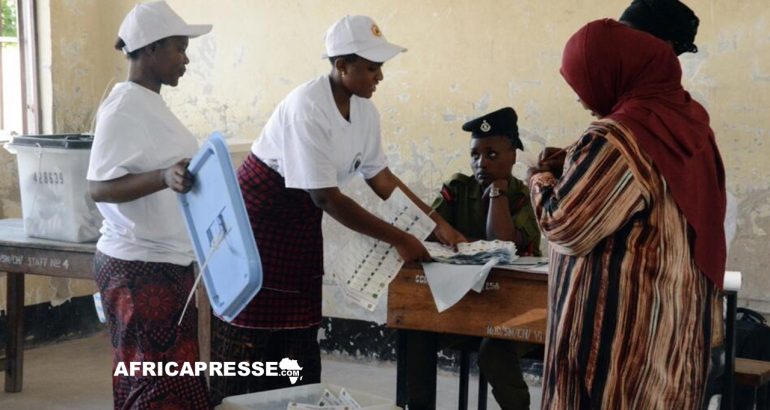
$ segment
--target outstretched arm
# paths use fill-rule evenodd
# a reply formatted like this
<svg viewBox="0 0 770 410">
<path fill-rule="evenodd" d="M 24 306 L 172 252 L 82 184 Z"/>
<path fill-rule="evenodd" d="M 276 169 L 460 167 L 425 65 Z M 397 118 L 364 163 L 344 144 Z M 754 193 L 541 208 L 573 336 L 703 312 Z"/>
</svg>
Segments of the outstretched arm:
<svg viewBox="0 0 770 410">
<path fill-rule="evenodd" d="M 467 241 L 467 239 L 450 225 L 436 212 L 431 212 L 431 208 L 418 197 L 396 176 L 386 167 L 373 177 L 367 180 L 369 187 L 383 200 L 388 199 L 396 187 L 400 188 L 410 200 L 411 200 L 424 212 L 429 215 L 437 224 L 433 232 L 438 240 L 447 245 L 454 246 L 458 243 Z"/>
<path fill-rule="evenodd" d="M 406 261 L 427 261 L 431 259 L 427 251 L 420 241 L 412 235 L 389 224 L 369 212 L 343 193 L 337 187 L 308 190 L 316 206 L 347 227 L 360 233 L 388 243 L 395 247 L 402 259 Z"/>
</svg>

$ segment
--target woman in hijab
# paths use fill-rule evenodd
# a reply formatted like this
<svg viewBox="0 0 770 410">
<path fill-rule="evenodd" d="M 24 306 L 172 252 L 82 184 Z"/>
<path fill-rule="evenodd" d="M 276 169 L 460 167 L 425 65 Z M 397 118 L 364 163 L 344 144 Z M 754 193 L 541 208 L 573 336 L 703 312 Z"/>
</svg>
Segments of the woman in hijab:
<svg viewBox="0 0 770 410">
<path fill-rule="evenodd" d="M 718 290 L 722 285 L 726 257 L 724 231 L 725 191 L 723 166 L 706 111 L 681 87 L 681 69 L 671 46 L 653 36 L 606 18 L 587 24 L 570 38 L 564 50 L 561 72 L 582 103 L 597 118 L 577 141 L 559 153 L 545 152 L 539 166 L 530 170 L 530 189 L 535 212 L 544 235 L 550 240 L 549 325 L 547 336 L 542 408 L 587 408 L 694 409 L 702 407 L 713 328 L 721 325 Z"/>
</svg>

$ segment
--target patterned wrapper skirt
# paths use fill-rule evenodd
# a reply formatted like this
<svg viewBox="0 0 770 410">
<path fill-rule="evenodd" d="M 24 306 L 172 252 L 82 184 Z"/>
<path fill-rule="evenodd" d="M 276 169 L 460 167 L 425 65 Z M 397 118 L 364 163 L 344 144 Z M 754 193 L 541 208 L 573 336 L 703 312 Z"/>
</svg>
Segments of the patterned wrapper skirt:
<svg viewBox="0 0 770 410">
<path fill-rule="evenodd" d="M 204 377 L 184 376 L 144 376 L 137 374 L 133 376 L 115 375 L 118 364 L 122 362 L 130 370 L 130 362 L 176 362 L 181 370 L 182 363 L 199 361 L 197 333 L 197 310 L 193 304 L 189 305 L 181 325 L 177 325 L 185 302 L 194 280 L 193 266 L 120 260 L 97 251 L 94 262 L 94 270 L 97 284 L 101 293 L 104 310 L 108 320 L 113 350 L 113 392 L 115 409 L 210 409 L 208 390 Z"/>
<path fill-rule="evenodd" d="M 213 401 L 217 405 L 224 397 L 303 384 L 320 382 L 321 368 L 320 350 L 317 338 L 318 328 L 321 318 L 322 277 L 323 273 L 323 248 L 321 228 L 322 211 L 316 206 L 306 191 L 286 188 L 284 178 L 251 153 L 238 170 L 238 179 L 259 252 L 263 270 L 263 286 L 259 293 L 239 315 L 229 324 L 216 318 L 212 318 L 212 361 L 279 362 L 284 358 L 296 360 L 302 370 L 300 380 L 292 380 L 288 377 L 259 377 L 255 376 L 215 377 L 210 378 Z"/>
<path fill-rule="evenodd" d="M 323 267 L 323 248 L 321 224 L 322 212 L 313 202 L 309 194 L 303 190 L 286 188 L 284 178 L 251 153 L 238 170 L 238 179 L 258 248 L 263 270 L 263 287 L 254 299 L 231 323 L 236 326 L 263 329 L 296 329 L 317 326 L 321 320 L 321 302 Z"/>
</svg>

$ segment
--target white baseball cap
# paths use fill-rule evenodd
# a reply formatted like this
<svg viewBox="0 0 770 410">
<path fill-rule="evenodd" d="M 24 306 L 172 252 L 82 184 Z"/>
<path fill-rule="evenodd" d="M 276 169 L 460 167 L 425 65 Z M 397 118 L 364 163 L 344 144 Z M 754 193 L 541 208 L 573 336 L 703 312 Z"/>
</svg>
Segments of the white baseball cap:
<svg viewBox="0 0 770 410">
<path fill-rule="evenodd" d="M 124 52 L 129 53 L 141 48 L 161 39 L 174 36 L 184 36 L 192 38 L 211 32 L 212 25 L 189 25 L 168 6 L 165 1 L 156 1 L 147 3 L 137 4 L 125 17 L 119 29 L 118 36 L 125 43 Z"/>
<path fill-rule="evenodd" d="M 399 53 L 407 51 L 406 48 L 388 42 L 377 25 L 370 17 L 361 15 L 348 15 L 335 23 L 328 29 L 325 38 L 326 53 L 324 57 L 333 57 L 352 54 L 358 55 L 368 60 L 381 63 L 390 59 Z"/>
</svg>

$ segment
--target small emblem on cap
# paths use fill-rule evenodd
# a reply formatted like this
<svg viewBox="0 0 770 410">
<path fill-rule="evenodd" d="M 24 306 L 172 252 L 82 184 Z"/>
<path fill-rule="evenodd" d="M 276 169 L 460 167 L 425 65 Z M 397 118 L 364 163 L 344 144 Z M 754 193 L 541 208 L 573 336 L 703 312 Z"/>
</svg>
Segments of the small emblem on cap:
<svg viewBox="0 0 770 410">
<path fill-rule="evenodd" d="M 483 132 L 489 132 L 491 128 L 490 124 L 485 120 L 483 120 L 481 125 L 480 126 L 480 130 Z"/>
<path fill-rule="evenodd" d="M 371 31 L 374 36 L 378 37 L 382 37 L 382 33 L 379 27 L 375 24 L 373 24 L 371 28 Z"/>
</svg>

